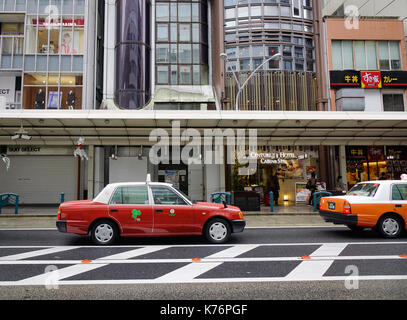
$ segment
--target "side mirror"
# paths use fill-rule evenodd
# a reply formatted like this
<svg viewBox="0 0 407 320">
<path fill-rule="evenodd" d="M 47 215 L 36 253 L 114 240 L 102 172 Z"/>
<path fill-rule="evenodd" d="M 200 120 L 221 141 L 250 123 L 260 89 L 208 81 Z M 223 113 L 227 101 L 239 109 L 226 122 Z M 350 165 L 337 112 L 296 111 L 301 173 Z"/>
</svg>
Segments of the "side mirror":
<svg viewBox="0 0 407 320">
<path fill-rule="evenodd" d="M 222 202 L 224 206 L 224 208 L 227 208 L 227 203 L 224 199 Z"/>
</svg>

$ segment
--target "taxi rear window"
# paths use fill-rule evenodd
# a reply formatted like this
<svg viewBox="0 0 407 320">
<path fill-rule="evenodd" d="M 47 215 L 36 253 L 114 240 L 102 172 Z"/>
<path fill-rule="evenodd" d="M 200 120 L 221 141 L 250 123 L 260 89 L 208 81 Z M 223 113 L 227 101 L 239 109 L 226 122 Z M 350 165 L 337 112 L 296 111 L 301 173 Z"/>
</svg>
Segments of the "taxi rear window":
<svg viewBox="0 0 407 320">
<path fill-rule="evenodd" d="M 348 193 L 348 195 L 355 196 L 361 196 L 370 197 L 374 197 L 376 193 L 379 186 L 379 184 L 369 183 L 362 183 L 355 185 Z"/>
</svg>

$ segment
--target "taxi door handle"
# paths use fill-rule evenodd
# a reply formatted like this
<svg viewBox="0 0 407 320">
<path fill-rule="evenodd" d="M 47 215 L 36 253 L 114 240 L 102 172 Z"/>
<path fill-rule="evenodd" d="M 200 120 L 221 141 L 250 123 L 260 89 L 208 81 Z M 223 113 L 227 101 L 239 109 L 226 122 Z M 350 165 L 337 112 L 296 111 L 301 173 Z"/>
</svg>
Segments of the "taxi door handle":
<svg viewBox="0 0 407 320">
<path fill-rule="evenodd" d="M 403 206 L 400 204 L 396 204 L 395 207 L 400 208 Z"/>
<path fill-rule="evenodd" d="M 164 212 L 163 211 L 162 209 L 156 209 L 155 212 L 160 213 Z"/>
<path fill-rule="evenodd" d="M 113 212 L 118 212 L 120 210 L 116 209 L 111 209 L 110 212 L 115 213 Z"/>
</svg>

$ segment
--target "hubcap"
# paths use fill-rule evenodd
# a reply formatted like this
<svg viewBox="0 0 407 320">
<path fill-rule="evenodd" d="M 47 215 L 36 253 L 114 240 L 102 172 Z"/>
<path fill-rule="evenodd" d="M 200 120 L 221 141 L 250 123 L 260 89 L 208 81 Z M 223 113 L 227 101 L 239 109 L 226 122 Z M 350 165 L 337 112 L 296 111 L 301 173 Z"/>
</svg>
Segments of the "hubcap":
<svg viewBox="0 0 407 320">
<path fill-rule="evenodd" d="M 220 222 L 215 222 L 217 223 L 212 224 L 209 230 L 209 233 L 212 239 L 219 241 L 222 240 L 226 237 L 227 233 L 227 228 L 224 224 Z"/>
<path fill-rule="evenodd" d="M 392 236 L 396 235 L 398 233 L 399 229 L 399 225 L 397 221 L 393 218 L 387 218 L 383 221 L 382 228 L 383 230 L 387 235 Z"/>
<path fill-rule="evenodd" d="M 106 224 L 102 224 L 98 226 L 95 231 L 95 235 L 96 239 L 100 242 L 105 243 L 111 240 L 113 236 L 114 232 L 112 227 L 110 225 Z"/>
</svg>

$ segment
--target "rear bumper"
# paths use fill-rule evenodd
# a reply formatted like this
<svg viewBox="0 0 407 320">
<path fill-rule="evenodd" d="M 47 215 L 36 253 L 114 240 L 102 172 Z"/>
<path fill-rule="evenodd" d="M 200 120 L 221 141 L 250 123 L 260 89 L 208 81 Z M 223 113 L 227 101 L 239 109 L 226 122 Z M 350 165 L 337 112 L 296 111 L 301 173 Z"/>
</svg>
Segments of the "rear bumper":
<svg viewBox="0 0 407 320">
<path fill-rule="evenodd" d="M 57 220 L 56 223 L 57 228 L 59 232 L 66 233 L 67 231 L 67 225 L 66 221 L 61 220 Z"/>
<path fill-rule="evenodd" d="M 358 221 L 357 219 L 357 215 L 339 213 L 337 212 L 333 212 L 320 210 L 319 212 L 321 217 L 327 222 L 330 222 L 336 224 L 340 224 L 352 226 L 356 226 Z"/>
<path fill-rule="evenodd" d="M 234 233 L 238 233 L 243 232 L 244 229 L 246 225 L 246 221 L 244 219 L 241 219 L 237 220 L 231 220 L 232 232 Z"/>
</svg>

